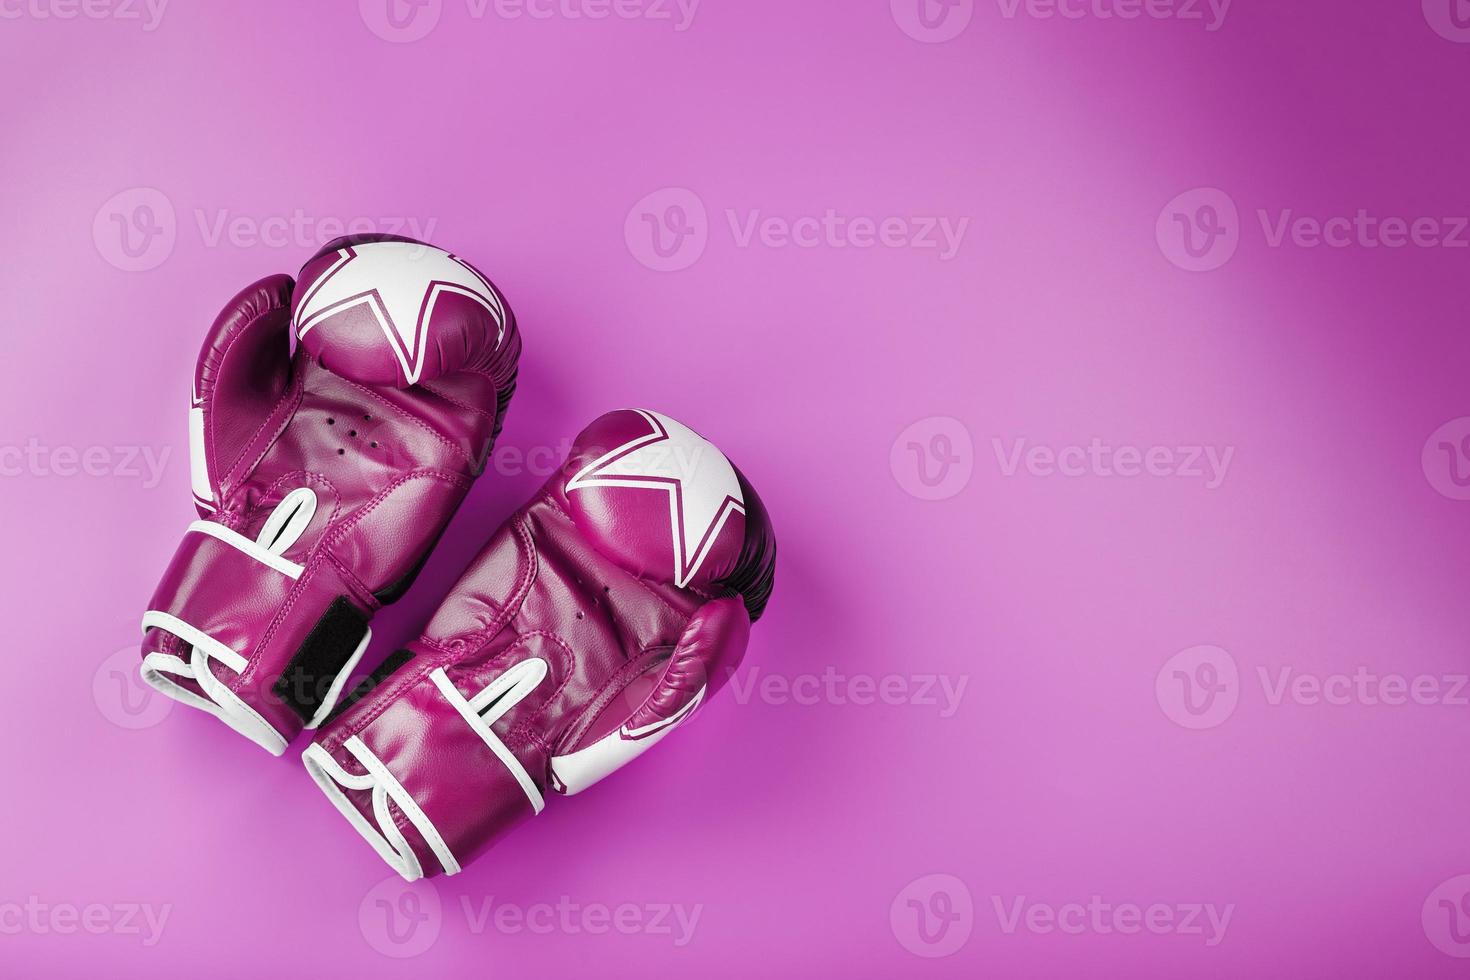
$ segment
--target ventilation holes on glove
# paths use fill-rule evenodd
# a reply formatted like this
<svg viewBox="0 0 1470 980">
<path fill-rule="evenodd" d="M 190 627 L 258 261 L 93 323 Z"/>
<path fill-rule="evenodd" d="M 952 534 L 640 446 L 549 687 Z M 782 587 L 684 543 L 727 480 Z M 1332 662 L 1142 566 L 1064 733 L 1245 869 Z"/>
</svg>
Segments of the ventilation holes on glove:
<svg viewBox="0 0 1470 980">
<path fill-rule="evenodd" d="M 346 433 L 346 439 L 360 442 L 368 438 L 369 433 L 365 425 L 363 429 L 351 428 Z M 376 439 L 368 440 L 369 447 L 374 450 L 379 450 L 383 448 L 382 443 Z M 361 415 L 362 423 L 374 423 L 374 416 L 366 412 Z M 336 449 L 337 456 L 347 456 L 348 446 L 344 445 Z M 325 422 L 329 426 L 335 427 L 339 420 L 335 417 L 328 417 Z"/>
</svg>

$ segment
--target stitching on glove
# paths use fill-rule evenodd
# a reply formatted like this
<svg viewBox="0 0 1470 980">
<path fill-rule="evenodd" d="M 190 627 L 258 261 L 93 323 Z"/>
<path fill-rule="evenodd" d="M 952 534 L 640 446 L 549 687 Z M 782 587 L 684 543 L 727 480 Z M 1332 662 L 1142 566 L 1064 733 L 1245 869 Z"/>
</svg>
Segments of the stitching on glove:
<svg viewBox="0 0 1470 980">
<path fill-rule="evenodd" d="M 398 416 L 419 428 L 444 447 L 465 460 L 473 467 L 476 463 L 471 455 L 448 439 L 419 416 L 386 399 L 373 388 L 334 374 L 333 376 L 349 386 L 360 391 Z"/>
<path fill-rule="evenodd" d="M 368 614 L 369 618 L 383 606 L 354 572 L 332 553 L 326 552 L 323 563 L 330 563 L 335 569 L 346 585 L 354 592 L 354 596 L 369 610 Z"/>
<path fill-rule="evenodd" d="M 561 671 L 562 679 L 560 683 L 547 697 L 532 716 L 533 718 L 541 716 L 555 699 L 560 696 L 569 683 L 574 672 L 574 655 L 569 645 L 557 634 L 542 630 L 536 630 L 519 635 L 514 647 L 520 645 L 532 638 L 541 637 L 551 642 L 561 650 L 562 656 Z"/>
<path fill-rule="evenodd" d="M 504 604 L 486 626 L 471 635 L 465 642 L 474 644 L 476 651 L 492 637 L 499 633 L 520 608 L 534 581 L 539 570 L 538 558 L 531 535 L 522 518 L 511 525 L 523 558 L 516 585 Z"/>
<path fill-rule="evenodd" d="M 505 741 L 509 744 L 518 731 L 529 726 L 531 720 L 540 718 L 567 687 L 574 673 L 574 654 L 570 646 L 557 634 L 542 630 L 535 630 L 522 634 L 517 634 L 514 641 L 488 661 L 471 671 L 457 670 L 457 674 L 463 679 L 472 680 L 475 685 L 483 687 L 516 664 L 541 654 L 529 650 L 528 641 L 538 637 L 544 638 L 559 648 L 559 658 L 558 671 L 562 680 L 544 699 L 540 707 L 527 719 L 520 721 L 508 731 Z M 517 739 L 517 744 L 528 744 L 523 732 Z M 512 657 L 519 652 L 524 654 L 519 657 Z M 482 679 L 486 675 L 492 675 L 487 679 Z"/>
<path fill-rule="evenodd" d="M 508 746 L 514 744 L 527 749 L 538 750 L 548 757 L 547 765 L 543 767 L 542 779 L 543 785 L 549 782 L 549 758 L 551 750 L 548 744 L 533 727 L 526 722 L 520 722 L 512 729 L 503 740 Z"/>
<path fill-rule="evenodd" d="M 411 482 L 423 479 L 434 479 L 467 491 L 472 484 L 470 479 L 460 475 L 438 470 L 420 469 L 400 476 L 335 527 L 330 528 L 323 538 L 318 548 L 325 548 L 334 544 L 349 531 L 353 529 L 387 499 L 394 491 Z"/>
<path fill-rule="evenodd" d="M 456 407 L 493 420 L 496 413 L 471 404 L 453 396 L 435 387 L 430 383 L 420 382 L 417 386 Z M 482 372 L 473 372 L 465 371 L 469 373 L 484 377 L 493 384 L 493 380 Z"/>
<path fill-rule="evenodd" d="M 219 349 L 217 363 L 211 365 L 214 374 L 207 393 L 202 393 L 208 417 L 207 422 L 212 423 L 215 382 L 227 359 L 240 337 L 247 333 L 262 318 L 276 312 L 289 311 L 289 305 L 272 305 L 261 310 L 231 331 L 224 346 Z M 267 417 L 244 444 L 230 466 L 223 473 L 229 474 L 271 419 Z M 207 453 L 210 459 L 216 458 L 216 442 L 212 424 L 206 424 Z"/>
<path fill-rule="evenodd" d="M 476 631 L 457 635 L 452 638 L 461 641 L 464 648 L 452 651 L 442 639 L 424 636 L 420 642 L 450 656 L 467 659 L 480 651 L 488 641 L 501 632 L 518 611 L 536 577 L 539 567 L 531 536 L 524 526 L 524 518 L 519 519 L 512 517 L 507 526 L 514 533 L 521 560 L 518 565 L 517 581 L 511 593 L 498 609 L 489 600 L 484 603 L 495 611 L 486 625 Z"/>
<path fill-rule="evenodd" d="M 281 607 L 251 651 L 246 669 L 240 676 L 240 685 L 254 678 L 261 654 L 266 649 L 304 591 L 308 583 L 313 581 L 324 564 L 341 572 L 345 569 L 331 552 L 331 547 L 344 535 L 375 509 L 395 490 L 413 480 L 424 478 L 436 479 L 460 488 L 468 488 L 469 480 L 455 475 L 438 471 L 426 470 L 412 472 L 397 479 L 351 516 L 334 528 L 330 528 L 303 564 L 303 573 L 289 592 Z M 344 584 L 363 586 L 354 574 Z"/>
<path fill-rule="evenodd" d="M 417 645 L 433 650 L 438 656 L 417 658 L 412 663 L 423 660 L 416 670 L 399 672 L 373 692 L 374 703 L 365 716 L 348 729 L 332 732 L 333 751 L 349 738 L 362 733 L 405 691 L 419 684 L 434 670 L 442 666 L 447 668 L 464 659 L 466 653 L 447 650 L 441 640 L 425 637 Z M 488 628 L 470 636 L 479 640 L 472 648 L 466 640 L 470 655 L 482 648 L 488 638 L 499 633 L 512 613 L 518 609 L 533 580 L 534 554 L 522 525 L 518 522 L 510 526 L 523 540 L 528 556 L 522 582 L 515 591 L 514 597 Z M 554 693 L 560 693 L 572 675 L 567 661 L 562 666 L 563 681 Z M 526 637 L 537 634 L 521 635 L 507 648 L 507 652 L 515 649 Z M 572 651 L 558 638 L 554 638 L 569 659 Z"/>
<path fill-rule="evenodd" d="M 438 657 L 415 657 L 371 692 L 367 697 L 373 699 L 372 706 L 364 717 L 352 726 L 334 730 L 328 735 L 322 737 L 321 742 L 328 747 L 328 751 L 335 753 L 347 740 L 362 733 L 375 722 L 388 707 L 395 703 L 402 692 L 421 683 L 432 671 L 448 664 L 447 656 L 441 653 Z M 354 708 L 361 706 L 361 701 Z"/>
<path fill-rule="evenodd" d="M 555 754 L 563 755 L 569 747 L 576 745 L 602 713 L 626 687 L 631 681 L 642 674 L 662 656 L 666 654 L 671 655 L 676 646 L 661 645 L 644 648 L 611 675 L 588 705 L 579 715 L 577 720 L 558 741 Z M 635 712 L 640 705 L 633 708 Z"/>
<path fill-rule="evenodd" d="M 620 573 L 637 584 L 663 607 L 674 618 L 684 620 L 688 618 L 685 614 L 675 609 L 667 602 L 666 598 L 640 576 L 635 575 L 623 568 L 603 554 L 589 541 L 588 543 L 596 553 Z M 554 496 L 548 493 L 547 502 L 552 510 L 567 522 L 578 538 L 586 539 L 576 525 L 575 521 Z M 696 589 L 686 587 L 686 591 L 693 592 L 707 600 L 711 597 Z"/>
<path fill-rule="evenodd" d="M 262 499 L 270 499 L 278 494 L 285 488 L 309 487 L 314 483 L 319 484 L 331 493 L 334 501 L 332 511 L 324 523 L 328 527 L 335 522 L 341 510 L 342 495 L 334 483 L 326 477 L 318 473 L 304 470 L 296 470 L 283 475 L 270 484 L 262 495 Z M 266 509 L 257 507 L 252 513 L 258 513 Z"/>
<path fill-rule="evenodd" d="M 423 837 L 418 829 L 408 818 L 393 796 L 389 794 L 386 801 L 389 811 L 395 825 L 408 843 L 409 850 L 413 850 L 413 840 Z M 437 863 L 437 855 L 434 859 Z"/>
<path fill-rule="evenodd" d="M 260 464 L 293 420 L 305 395 L 304 382 L 299 374 L 294 374 L 289 389 L 249 439 L 245 441 L 235 459 L 224 471 L 219 481 L 219 491 L 222 499 L 228 494 L 232 494 L 239 486 Z M 274 424 L 274 429 L 251 464 L 242 470 L 241 463 L 249 449 L 261 442 L 263 433 Z M 213 394 L 211 390 L 211 413 Z M 211 459 L 214 452 L 210 449 Z"/>
</svg>

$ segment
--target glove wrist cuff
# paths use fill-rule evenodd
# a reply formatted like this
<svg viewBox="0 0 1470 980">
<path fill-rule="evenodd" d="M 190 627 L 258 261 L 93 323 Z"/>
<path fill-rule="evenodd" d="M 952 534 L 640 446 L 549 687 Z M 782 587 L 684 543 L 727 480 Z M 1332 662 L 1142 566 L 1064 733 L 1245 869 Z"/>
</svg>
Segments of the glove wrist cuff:
<svg viewBox="0 0 1470 980">
<path fill-rule="evenodd" d="M 327 797 L 390 866 L 408 881 L 442 872 L 451 876 L 500 835 L 544 809 L 544 756 L 536 746 L 507 744 L 501 732 L 504 716 L 534 694 L 549 674 L 546 660 L 530 656 L 507 669 L 488 685 L 470 695 L 462 692 L 443 666 L 435 667 L 365 723 L 319 737 L 303 756 L 303 764 Z M 446 784 L 435 765 L 458 773 Z M 434 767 L 417 752 L 432 745 Z"/>
<path fill-rule="evenodd" d="M 214 715 L 276 756 L 282 754 L 290 739 L 306 727 L 315 727 L 330 711 L 371 638 L 366 614 L 346 597 L 346 584 L 329 561 L 304 566 L 216 522 L 201 521 L 191 524 L 143 619 L 144 642 L 143 679 L 161 693 Z"/>
</svg>

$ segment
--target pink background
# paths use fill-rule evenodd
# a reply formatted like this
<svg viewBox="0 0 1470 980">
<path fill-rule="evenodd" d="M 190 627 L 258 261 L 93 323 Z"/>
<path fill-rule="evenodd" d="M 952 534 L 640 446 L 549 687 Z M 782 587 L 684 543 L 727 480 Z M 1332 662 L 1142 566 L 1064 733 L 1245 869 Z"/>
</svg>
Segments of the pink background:
<svg viewBox="0 0 1470 980">
<path fill-rule="evenodd" d="M 705 0 L 682 31 L 675 6 L 618 0 L 627 17 L 587 18 L 599 0 L 562 0 L 545 19 L 431 1 L 395 36 L 383 2 L 171 2 L 151 31 L 146 8 L 29 0 L 0 7 L 0 208 L 6 217 L 0 371 L 0 585 L 11 649 L 0 694 L 0 959 L 12 975 L 621 976 L 1452 976 L 1470 953 L 1470 793 L 1459 757 L 1470 737 L 1465 633 L 1470 491 L 1456 483 L 1470 431 L 1470 337 L 1465 328 L 1469 46 L 1446 1 L 1236 0 L 1224 18 L 1101 17 L 1129 0 L 1071 1 L 1079 20 L 1003 0 L 930 6 L 928 30 L 913 0 Z M 363 216 L 387 231 L 402 217 L 491 273 L 517 309 L 527 349 L 501 452 L 409 597 L 377 620 L 373 661 L 413 636 L 491 529 L 542 481 L 504 453 L 556 446 L 602 410 L 631 404 L 670 412 L 722 445 L 762 491 L 781 536 L 776 593 L 736 684 L 655 755 L 581 798 L 557 801 L 485 860 L 406 897 L 305 776 L 294 749 L 278 761 L 201 715 L 126 691 L 143 606 L 190 516 L 184 396 L 204 326 L 238 286 L 273 271 L 294 271 L 337 223 Z M 895 244 L 933 218 L 969 222 L 957 250 L 864 246 L 862 233 L 819 231 L 811 248 L 740 236 L 749 216 L 824 216 L 891 221 Z M 1338 248 L 1270 236 L 1286 209 L 1294 216 L 1434 219 L 1401 248 L 1355 230 Z M 1017 441 L 1058 452 L 1093 441 L 1157 454 L 1157 476 L 1008 464 Z M 1232 452 L 1222 481 L 1171 474 L 1190 446 Z M 1121 903 L 1161 907 L 1158 931 L 1119 932 Z M 1178 927 L 1192 904 L 1230 912 L 1223 934 Z M 693 230 L 671 259 L 654 252 L 647 221 Z M 1394 682 L 1332 682 L 1363 669 L 1432 691 L 1394 706 Z M 700 914 L 691 936 L 652 928 L 660 905 Z M 1200 259 L 1185 251 L 1181 222 L 1225 232 Z M 1303 674 L 1344 695 L 1332 703 L 1278 681 Z M 157 936 L 124 915 L 134 902 L 169 917 Z M 621 904 L 644 926 L 592 931 Z M 156 482 L 130 456 L 170 452 Z M 1047 908 L 1079 928 L 1047 930 Z"/>
</svg>

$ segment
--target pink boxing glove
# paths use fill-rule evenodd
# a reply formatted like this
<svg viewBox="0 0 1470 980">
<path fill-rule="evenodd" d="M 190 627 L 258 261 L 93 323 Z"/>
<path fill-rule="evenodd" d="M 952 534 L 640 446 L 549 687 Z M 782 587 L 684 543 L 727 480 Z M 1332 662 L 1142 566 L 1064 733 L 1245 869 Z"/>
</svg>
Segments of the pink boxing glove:
<svg viewBox="0 0 1470 980">
<path fill-rule="evenodd" d="M 278 756 L 303 727 L 313 727 L 329 712 L 370 640 L 370 616 L 406 590 L 486 461 L 514 389 L 520 342 L 513 314 L 495 287 L 472 266 L 446 251 L 409 239 L 374 235 L 337 239 L 306 263 L 296 284 L 286 275 L 269 276 L 240 292 L 216 319 L 202 350 L 194 377 L 190 427 L 193 490 L 200 517 L 188 529 L 143 618 L 143 678 L 166 695 L 208 712 Z"/>
<path fill-rule="evenodd" d="M 579 435 L 564 469 L 495 534 L 437 612 L 421 639 L 388 658 L 326 722 L 303 760 L 321 789 L 388 863 L 408 880 L 458 870 L 520 821 L 542 811 L 547 794 L 580 792 L 655 745 L 719 687 L 744 654 L 751 623 L 765 608 L 773 583 L 776 542 L 764 508 L 748 482 L 718 449 L 682 424 L 654 412 L 627 410 L 604 415 Z"/>
</svg>

